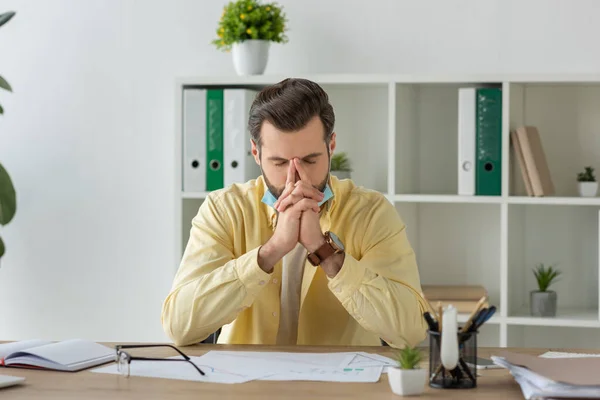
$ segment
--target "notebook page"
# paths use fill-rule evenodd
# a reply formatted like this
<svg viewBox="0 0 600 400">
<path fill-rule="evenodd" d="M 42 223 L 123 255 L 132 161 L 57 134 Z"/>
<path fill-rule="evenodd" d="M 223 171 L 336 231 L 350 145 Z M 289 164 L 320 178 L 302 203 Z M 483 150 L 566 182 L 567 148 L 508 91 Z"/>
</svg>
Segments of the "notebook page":
<svg viewBox="0 0 600 400">
<path fill-rule="evenodd" d="M 52 343 L 53 342 L 37 339 L 33 339 L 31 340 L 27 340 L 8 343 L 0 344 L 0 360 L 6 357 L 10 354 L 19 351 L 27 350 L 28 349 L 39 346 Z"/>
<path fill-rule="evenodd" d="M 82 363 L 88 360 L 103 359 L 109 359 L 114 358 L 115 350 L 100 344 L 86 340 L 76 339 L 72 339 L 39 347 L 14 354 L 19 357 L 27 356 L 28 354 L 46 359 L 58 364 L 65 365 L 70 365 L 78 363 Z M 34 362 L 35 357 L 32 357 L 32 361 Z"/>
</svg>

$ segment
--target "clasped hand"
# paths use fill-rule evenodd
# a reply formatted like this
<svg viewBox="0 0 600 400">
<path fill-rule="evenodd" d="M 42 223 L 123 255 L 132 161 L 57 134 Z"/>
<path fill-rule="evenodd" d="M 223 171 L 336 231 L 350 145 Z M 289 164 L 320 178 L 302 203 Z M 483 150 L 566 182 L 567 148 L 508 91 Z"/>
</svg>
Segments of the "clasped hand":
<svg viewBox="0 0 600 400">
<path fill-rule="evenodd" d="M 320 207 L 318 203 L 324 198 L 324 194 L 311 185 L 308 175 L 297 158 L 290 160 L 287 176 L 285 189 L 273 206 L 279 211 L 278 223 L 274 234 L 280 246 L 282 246 L 286 253 L 292 250 L 299 242 L 310 252 L 314 252 L 324 241 L 320 225 L 319 216 Z"/>
</svg>

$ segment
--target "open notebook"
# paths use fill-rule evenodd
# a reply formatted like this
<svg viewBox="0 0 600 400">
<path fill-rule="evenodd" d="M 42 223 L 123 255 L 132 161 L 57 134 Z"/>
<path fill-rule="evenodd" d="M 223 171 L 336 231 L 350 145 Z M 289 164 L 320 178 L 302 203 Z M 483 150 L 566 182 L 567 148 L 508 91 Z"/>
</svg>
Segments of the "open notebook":
<svg viewBox="0 0 600 400">
<path fill-rule="evenodd" d="M 115 357 L 115 350 L 100 344 L 90 341 L 79 339 L 74 339 L 57 342 L 52 342 L 40 340 L 29 340 L 0 344 L 0 357 L 1 365 L 8 367 L 43 369 L 73 372 L 114 361 Z"/>
</svg>

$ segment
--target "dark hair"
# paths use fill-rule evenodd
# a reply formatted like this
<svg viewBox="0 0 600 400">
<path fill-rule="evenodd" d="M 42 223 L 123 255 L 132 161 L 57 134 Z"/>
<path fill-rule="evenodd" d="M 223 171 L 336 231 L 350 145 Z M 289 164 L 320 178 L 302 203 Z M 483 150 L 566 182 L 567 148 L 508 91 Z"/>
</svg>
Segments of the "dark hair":
<svg viewBox="0 0 600 400">
<path fill-rule="evenodd" d="M 303 128 L 314 116 L 319 116 L 324 128 L 324 140 L 328 146 L 333 132 L 335 120 L 334 111 L 327 94 L 318 84 L 307 79 L 293 78 L 287 78 L 279 83 L 266 87 L 258 93 L 252 104 L 249 114 L 248 127 L 252 138 L 260 150 L 261 144 L 261 128 L 265 120 L 271 123 L 279 130 L 286 132 L 293 132 Z"/>
</svg>

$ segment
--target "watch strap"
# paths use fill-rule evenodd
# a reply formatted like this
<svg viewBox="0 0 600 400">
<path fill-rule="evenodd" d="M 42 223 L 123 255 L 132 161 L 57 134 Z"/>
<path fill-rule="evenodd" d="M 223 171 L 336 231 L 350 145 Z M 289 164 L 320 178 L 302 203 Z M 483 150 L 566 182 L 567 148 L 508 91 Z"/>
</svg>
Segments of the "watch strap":
<svg viewBox="0 0 600 400">
<path fill-rule="evenodd" d="M 318 266 L 326 259 L 337 252 L 336 248 L 331 244 L 331 240 L 326 234 L 324 239 L 326 239 L 325 243 L 312 253 L 308 253 L 307 257 L 310 263 L 314 266 Z"/>
</svg>

